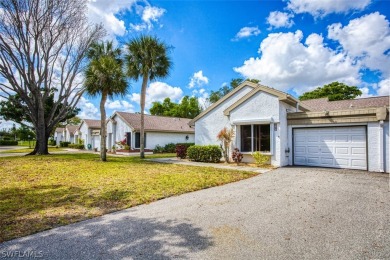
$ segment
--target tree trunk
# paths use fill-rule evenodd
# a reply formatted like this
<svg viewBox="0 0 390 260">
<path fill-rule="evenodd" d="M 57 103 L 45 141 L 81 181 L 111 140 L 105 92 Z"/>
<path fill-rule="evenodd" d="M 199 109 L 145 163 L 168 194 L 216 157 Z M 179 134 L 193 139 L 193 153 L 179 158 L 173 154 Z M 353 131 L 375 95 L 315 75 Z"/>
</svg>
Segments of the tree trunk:
<svg viewBox="0 0 390 260">
<path fill-rule="evenodd" d="M 143 78 L 142 86 L 141 91 L 141 98 L 140 102 L 141 110 L 141 119 L 140 138 L 140 158 L 143 159 L 145 158 L 144 148 L 144 111 L 145 107 L 146 89 L 148 81 L 148 75 L 144 75 Z"/>
<path fill-rule="evenodd" d="M 101 120 L 101 138 L 100 147 L 101 151 L 100 152 L 101 160 L 103 161 L 107 161 L 106 148 L 106 116 L 105 105 L 107 98 L 107 94 L 103 92 L 100 104 Z"/>
<path fill-rule="evenodd" d="M 48 149 L 48 141 L 50 133 L 50 131 L 48 131 L 47 132 L 45 127 L 41 128 L 37 127 L 35 128 L 36 136 L 36 141 L 34 149 L 31 153 L 27 154 L 28 155 L 47 155 L 49 154 Z"/>
</svg>

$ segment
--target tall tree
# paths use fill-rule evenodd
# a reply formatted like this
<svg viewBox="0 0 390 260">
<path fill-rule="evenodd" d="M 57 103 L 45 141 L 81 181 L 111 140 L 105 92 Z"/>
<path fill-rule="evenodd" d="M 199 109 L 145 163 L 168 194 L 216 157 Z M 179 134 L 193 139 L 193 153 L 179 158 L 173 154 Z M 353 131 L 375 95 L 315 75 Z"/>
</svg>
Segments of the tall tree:
<svg viewBox="0 0 390 260">
<path fill-rule="evenodd" d="M 244 80 L 245 79 L 239 78 L 234 78 L 236 79 L 232 79 L 229 85 L 225 85 L 218 90 L 216 91 L 211 91 L 210 95 L 208 99 L 209 103 L 211 103 L 211 104 L 216 102 L 234 89 L 241 84 Z M 258 82 L 259 84 L 260 80 L 254 79 L 248 79 L 246 80 L 257 84 Z"/>
<path fill-rule="evenodd" d="M 123 62 L 121 58 L 121 52 L 119 48 L 114 48 L 112 42 L 106 42 L 104 43 L 94 43 L 88 52 L 89 65 L 86 70 L 85 75 L 86 79 L 85 84 L 85 88 L 87 93 L 92 96 L 101 95 L 100 107 L 101 119 L 101 140 L 100 144 L 101 146 L 100 153 L 102 162 L 107 160 L 106 153 L 106 116 L 105 105 L 107 98 L 112 98 L 117 95 L 121 95 L 124 96 L 127 92 L 127 87 L 126 76 L 123 69 Z"/>
<path fill-rule="evenodd" d="M 131 78 L 138 81 L 142 77 L 141 98 L 140 102 L 141 110 L 141 118 L 140 141 L 140 157 L 145 159 L 144 150 L 144 115 L 146 91 L 149 79 L 151 81 L 160 78 L 164 78 L 169 75 L 169 71 L 172 66 L 172 63 L 168 55 L 171 48 L 157 38 L 155 37 L 144 35 L 133 39 L 128 43 L 126 45 L 127 49 L 127 53 L 125 57 L 127 68 L 127 75 Z"/>
<path fill-rule="evenodd" d="M 193 118 L 200 114 L 201 110 L 197 97 L 184 96 L 179 104 L 171 102 L 170 98 L 165 98 L 163 103 L 159 102 L 153 102 L 150 112 L 152 115 L 165 116 L 177 117 L 188 118 L 192 119 Z"/>
<path fill-rule="evenodd" d="M 336 82 L 332 82 L 332 83 L 322 86 L 324 87 L 319 87 L 312 91 L 306 92 L 302 94 L 299 98 L 301 100 L 316 99 L 321 98 L 328 97 L 329 101 L 354 99 L 362 94 L 362 93 L 358 87 L 354 86 L 349 86 L 343 83 Z"/>
<path fill-rule="evenodd" d="M 92 25 L 88 23 L 87 14 L 87 1 L 83 0 L 0 0 L 0 95 L 7 99 L 14 94 L 18 94 L 23 104 L 23 112 L 30 120 L 36 132 L 37 141 L 34 150 L 31 154 L 48 154 L 48 139 L 53 129 L 59 122 L 64 120 L 75 107 L 80 97 L 83 78 L 79 77 L 84 69 L 85 55 L 91 43 L 95 41 L 104 35 L 104 31 L 101 25 Z M 45 111 L 45 105 L 55 89 L 56 91 L 53 108 L 50 112 Z"/>
</svg>

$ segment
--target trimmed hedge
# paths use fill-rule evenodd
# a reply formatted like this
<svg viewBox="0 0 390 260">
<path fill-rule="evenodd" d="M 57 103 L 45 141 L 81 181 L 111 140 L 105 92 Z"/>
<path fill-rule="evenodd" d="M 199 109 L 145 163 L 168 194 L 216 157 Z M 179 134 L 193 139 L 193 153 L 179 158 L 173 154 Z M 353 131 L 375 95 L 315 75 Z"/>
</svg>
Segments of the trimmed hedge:
<svg viewBox="0 0 390 260">
<path fill-rule="evenodd" d="M 69 147 L 67 146 L 72 143 L 68 142 L 62 142 L 61 140 L 60 145 L 60 147 Z"/>
<path fill-rule="evenodd" d="M 187 150 L 187 154 L 189 159 L 193 161 L 202 162 L 219 163 L 222 156 L 222 152 L 219 146 L 217 145 L 205 145 L 207 146 L 193 145 L 195 146 L 190 146 Z"/>
<path fill-rule="evenodd" d="M 85 148 L 83 144 L 68 144 L 68 147 L 74 149 L 84 149 Z"/>
<path fill-rule="evenodd" d="M 18 145 L 18 141 L 10 140 L 0 140 L 0 145 L 7 146 L 9 145 L 10 146 Z"/>
</svg>

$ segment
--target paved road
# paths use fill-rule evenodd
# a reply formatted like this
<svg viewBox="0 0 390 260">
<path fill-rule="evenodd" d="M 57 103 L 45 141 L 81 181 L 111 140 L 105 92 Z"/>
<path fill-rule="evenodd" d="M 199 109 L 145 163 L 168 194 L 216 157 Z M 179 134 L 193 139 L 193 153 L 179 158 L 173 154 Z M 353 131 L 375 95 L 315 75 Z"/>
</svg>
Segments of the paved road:
<svg viewBox="0 0 390 260">
<path fill-rule="evenodd" d="M 27 237 L 0 244 L 0 255 L 28 253 L 43 256 L 47 259 L 168 259 L 172 258 L 187 259 L 390 259 L 390 206 L 389 175 L 359 171 L 307 168 L 282 168 L 243 181 L 170 198 L 67 226 L 54 229 Z"/>
</svg>

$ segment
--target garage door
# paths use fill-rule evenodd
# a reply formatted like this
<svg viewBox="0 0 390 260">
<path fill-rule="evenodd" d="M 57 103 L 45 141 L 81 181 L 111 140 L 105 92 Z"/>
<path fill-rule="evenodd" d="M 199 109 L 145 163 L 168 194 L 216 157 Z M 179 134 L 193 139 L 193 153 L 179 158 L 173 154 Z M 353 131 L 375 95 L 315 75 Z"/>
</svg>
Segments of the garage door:
<svg viewBox="0 0 390 260">
<path fill-rule="evenodd" d="M 318 166 L 322 167 L 345 168 L 367 170 L 366 141 L 366 127 L 362 126 L 357 127 L 337 127 L 315 128 L 304 128 L 294 129 L 293 133 L 294 141 L 294 164 L 297 165 Z"/>
</svg>

